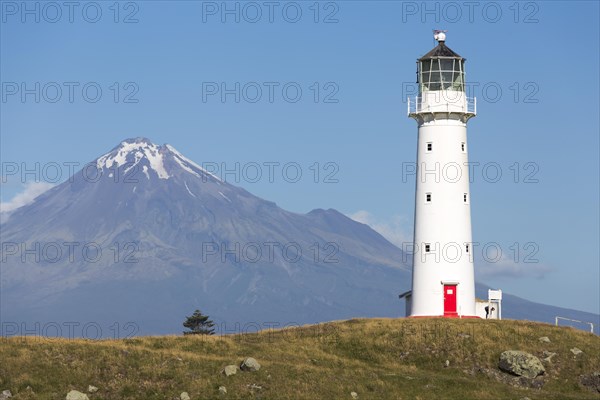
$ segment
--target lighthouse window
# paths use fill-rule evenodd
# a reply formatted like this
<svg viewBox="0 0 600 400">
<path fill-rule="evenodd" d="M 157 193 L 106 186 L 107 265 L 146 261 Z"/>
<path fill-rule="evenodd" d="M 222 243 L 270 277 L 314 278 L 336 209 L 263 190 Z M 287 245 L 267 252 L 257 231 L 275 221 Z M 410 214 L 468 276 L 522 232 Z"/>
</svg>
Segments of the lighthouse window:
<svg viewBox="0 0 600 400">
<path fill-rule="evenodd" d="M 432 150 L 433 145 L 432 142 L 428 142 L 426 146 L 427 152 L 431 152 Z"/>
<path fill-rule="evenodd" d="M 440 59 L 441 69 L 441 70 L 446 71 L 452 71 L 453 69 L 454 60 L 452 59 L 442 59 L 441 61 Z"/>
<path fill-rule="evenodd" d="M 454 59 L 456 58 L 446 59 L 437 59 L 422 60 L 420 63 L 420 77 L 419 81 L 421 85 L 421 91 L 429 90 L 430 91 L 445 90 L 464 91 L 464 60 Z"/>
<path fill-rule="evenodd" d="M 431 193 L 426 193 L 426 202 L 431 202 L 431 199 L 432 197 Z"/>
<path fill-rule="evenodd" d="M 464 153 L 465 149 L 465 144 L 463 141 L 461 144 L 461 151 L 463 151 Z"/>
<path fill-rule="evenodd" d="M 453 82 L 453 74 L 452 70 L 448 71 L 443 71 L 442 74 L 442 79 L 444 83 L 444 89 L 448 89 L 448 87 L 447 86 Z"/>
<path fill-rule="evenodd" d="M 469 251 L 469 244 L 466 244 L 465 247 L 467 254 Z"/>
<path fill-rule="evenodd" d="M 429 60 L 421 62 L 421 66 L 422 72 L 429 72 L 431 68 L 431 61 Z"/>
<path fill-rule="evenodd" d="M 460 90 L 460 88 L 462 85 L 462 76 L 460 72 L 456 71 L 453 72 L 452 81 L 452 89 L 455 90 Z"/>
<path fill-rule="evenodd" d="M 430 244 L 425 244 L 425 251 L 426 253 L 430 252 Z"/>
<path fill-rule="evenodd" d="M 466 193 L 463 194 L 463 199 L 464 203 L 468 203 L 468 194 Z"/>
</svg>

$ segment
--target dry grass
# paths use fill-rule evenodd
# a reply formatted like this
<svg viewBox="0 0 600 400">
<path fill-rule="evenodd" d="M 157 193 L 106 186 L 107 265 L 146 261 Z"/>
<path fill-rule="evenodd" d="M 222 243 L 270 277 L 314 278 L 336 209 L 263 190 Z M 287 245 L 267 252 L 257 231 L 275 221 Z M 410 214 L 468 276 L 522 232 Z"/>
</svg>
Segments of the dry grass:
<svg viewBox="0 0 600 400">
<path fill-rule="evenodd" d="M 176 399 L 182 391 L 187 391 L 193 399 L 227 398 L 232 399 L 351 399 L 350 392 L 356 391 L 362 399 L 517 399 L 527 396 L 531 399 L 599 399 L 600 395 L 580 385 L 580 376 L 600 370 L 600 337 L 582 331 L 532 322 L 430 319 L 365 319 L 329 323 L 292 329 L 222 337 L 168 336 L 99 341 L 31 338 L 0 339 L 0 390 L 11 389 L 15 399 L 64 399 L 70 389 L 85 391 L 89 383 L 101 389 L 89 399 Z M 551 364 L 547 364 L 542 389 L 516 387 L 501 381 L 486 371 L 496 372 L 499 353 L 509 349 L 524 350 L 541 357 L 544 350 L 557 353 Z M 257 372 L 241 372 L 228 378 L 219 373 L 226 364 L 238 364 L 247 356 L 255 357 L 263 367 Z M 217 388 L 222 385 L 227 387 L 228 395 L 220 395 Z M 577 347 L 585 352 L 576 357 L 569 351 Z M 539 343 L 539 336 L 548 336 L 552 343 Z M 25 390 L 30 385 L 35 394 Z M 262 389 L 251 388 L 252 383 Z M 450 367 L 443 366 L 447 359 Z"/>
</svg>

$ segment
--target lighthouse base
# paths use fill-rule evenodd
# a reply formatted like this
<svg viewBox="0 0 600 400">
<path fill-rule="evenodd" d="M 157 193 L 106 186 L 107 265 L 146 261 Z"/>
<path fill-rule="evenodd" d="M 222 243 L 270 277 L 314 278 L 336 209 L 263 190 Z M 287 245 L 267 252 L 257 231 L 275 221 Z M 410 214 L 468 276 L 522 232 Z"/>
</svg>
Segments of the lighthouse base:
<svg viewBox="0 0 600 400">
<path fill-rule="evenodd" d="M 468 319 L 481 319 L 481 317 L 480 316 L 472 315 L 468 315 L 448 314 L 444 314 L 446 315 L 441 315 L 421 316 L 408 316 L 408 318 L 412 318 L 416 319 L 421 318 L 447 318 Z"/>
<path fill-rule="evenodd" d="M 431 315 L 412 315 L 413 308 L 412 295 L 412 289 L 399 295 L 400 299 L 405 299 L 405 314 L 407 318 L 453 318 L 460 319 L 464 318 L 473 319 L 482 319 L 481 315 L 473 314 L 460 314 L 454 311 L 456 308 L 455 306 L 449 309 L 443 310 L 443 314 Z"/>
</svg>

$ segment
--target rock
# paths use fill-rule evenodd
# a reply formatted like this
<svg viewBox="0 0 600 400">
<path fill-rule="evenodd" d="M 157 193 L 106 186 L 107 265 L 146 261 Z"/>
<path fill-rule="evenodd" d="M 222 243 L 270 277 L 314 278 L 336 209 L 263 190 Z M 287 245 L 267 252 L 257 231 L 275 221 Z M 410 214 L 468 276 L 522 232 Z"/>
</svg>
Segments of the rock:
<svg viewBox="0 0 600 400">
<path fill-rule="evenodd" d="M 450 361 L 448 360 L 446 360 L 444 364 L 444 368 L 445 366 L 446 368 L 450 366 Z"/>
<path fill-rule="evenodd" d="M 219 389 L 218 388 L 220 394 L 222 394 L 222 395 L 227 393 L 227 390 L 225 386 L 220 386 Z"/>
<path fill-rule="evenodd" d="M 72 390 L 67 394 L 66 399 L 67 400 L 89 400 L 89 397 L 85 394 L 76 390 Z"/>
<path fill-rule="evenodd" d="M 544 343 L 549 343 L 551 342 L 549 338 L 547 336 L 543 336 L 543 337 L 538 338 L 539 342 Z"/>
<path fill-rule="evenodd" d="M 99 389 L 96 387 L 92 385 L 89 385 L 87 390 L 89 394 L 90 393 L 94 393 L 98 391 Z"/>
<path fill-rule="evenodd" d="M 12 394 L 10 390 L 4 390 L 0 395 L 0 400 L 5 400 L 12 397 Z"/>
<path fill-rule="evenodd" d="M 247 387 L 251 390 L 262 390 L 263 388 L 263 387 L 259 385 L 252 383 L 254 384 L 248 384 Z"/>
<path fill-rule="evenodd" d="M 530 398 L 526 397 L 524 397 L 519 400 L 530 400 Z"/>
<path fill-rule="evenodd" d="M 186 392 L 182 392 L 180 395 L 180 400 L 191 400 L 191 399 L 188 393 Z"/>
<path fill-rule="evenodd" d="M 533 355 L 522 351 L 509 350 L 502 353 L 500 356 L 498 367 L 502 370 L 518 376 L 522 376 L 532 379 L 545 373 L 545 369 L 540 360 Z"/>
<path fill-rule="evenodd" d="M 351 392 L 350 394 L 353 400 L 354 399 L 358 399 L 359 397 L 357 393 L 355 392 Z"/>
<path fill-rule="evenodd" d="M 576 356 L 583 353 L 584 352 L 576 347 L 573 348 L 569 350 Z"/>
<path fill-rule="evenodd" d="M 254 358 L 250 357 L 248 358 L 247 358 L 241 363 L 240 368 L 241 370 L 254 372 L 259 370 L 261 366 L 260 365 Z"/>
<path fill-rule="evenodd" d="M 552 362 L 552 357 L 556 356 L 557 353 L 546 351 L 544 351 L 543 354 L 544 358 L 543 361 L 550 363 Z"/>
<path fill-rule="evenodd" d="M 226 375 L 227 376 L 235 375 L 237 373 L 238 367 L 235 365 L 228 365 L 223 369 L 222 373 Z"/>
<path fill-rule="evenodd" d="M 595 372 L 595 373 L 588 375 L 582 375 L 580 381 L 582 385 L 590 389 L 599 393 L 600 393 L 600 372 Z"/>
</svg>

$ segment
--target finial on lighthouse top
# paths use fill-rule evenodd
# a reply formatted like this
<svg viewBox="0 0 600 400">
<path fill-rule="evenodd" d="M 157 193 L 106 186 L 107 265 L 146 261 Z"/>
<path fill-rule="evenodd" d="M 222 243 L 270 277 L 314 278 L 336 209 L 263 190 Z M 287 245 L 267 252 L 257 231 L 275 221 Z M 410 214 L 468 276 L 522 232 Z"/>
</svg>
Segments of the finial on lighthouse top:
<svg viewBox="0 0 600 400">
<path fill-rule="evenodd" d="M 434 39 L 441 43 L 445 42 L 446 38 L 446 34 L 447 30 L 434 30 Z"/>
</svg>

